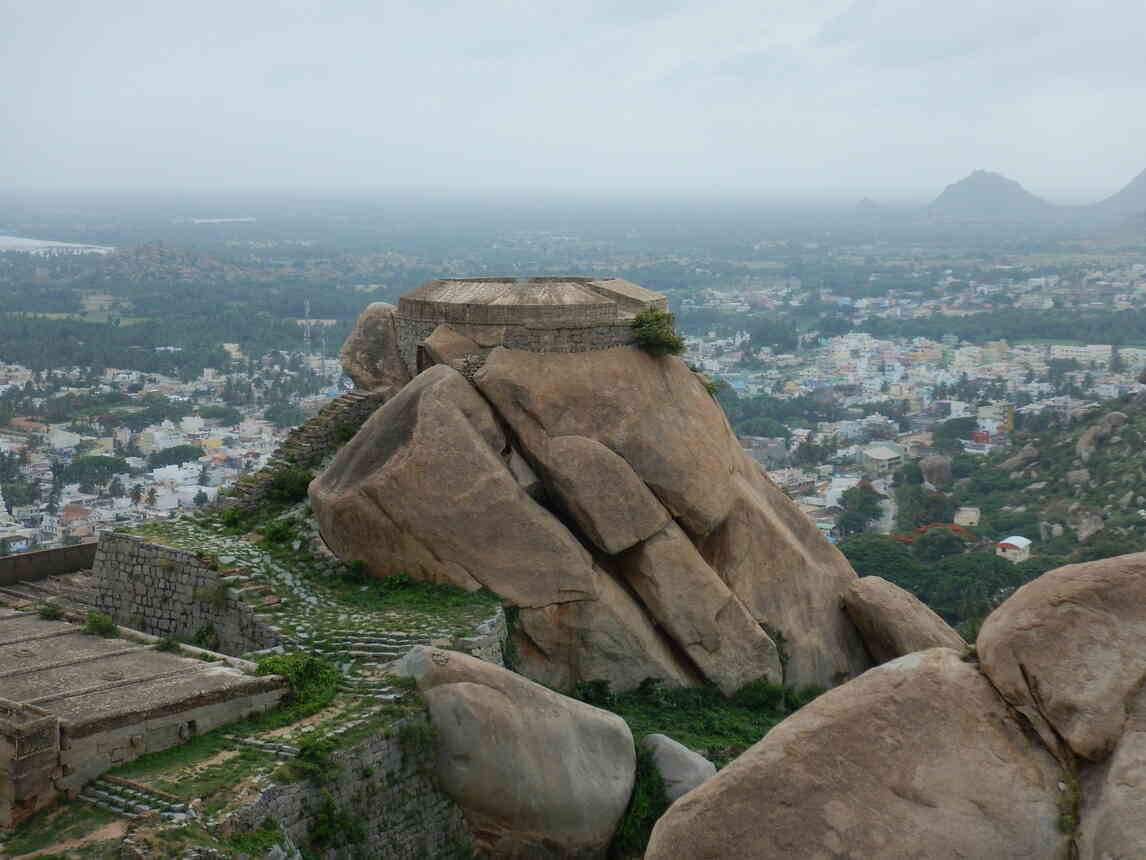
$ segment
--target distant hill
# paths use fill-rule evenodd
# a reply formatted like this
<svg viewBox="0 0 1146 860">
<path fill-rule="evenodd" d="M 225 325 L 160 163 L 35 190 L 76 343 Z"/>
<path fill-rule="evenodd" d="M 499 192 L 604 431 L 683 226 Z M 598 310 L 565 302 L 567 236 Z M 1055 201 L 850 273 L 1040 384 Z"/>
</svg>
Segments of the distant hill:
<svg viewBox="0 0 1146 860">
<path fill-rule="evenodd" d="M 1009 218 L 1025 218 L 1049 215 L 1055 212 L 1057 207 L 1027 191 L 1020 184 L 997 173 L 976 169 L 969 176 L 947 187 L 929 206 L 929 214 L 940 217 Z"/>
<path fill-rule="evenodd" d="M 1093 204 L 1090 208 L 1104 214 L 1124 216 L 1136 216 L 1146 214 L 1146 170 L 1142 170 L 1133 180 L 1117 193 L 1097 203 Z"/>
</svg>

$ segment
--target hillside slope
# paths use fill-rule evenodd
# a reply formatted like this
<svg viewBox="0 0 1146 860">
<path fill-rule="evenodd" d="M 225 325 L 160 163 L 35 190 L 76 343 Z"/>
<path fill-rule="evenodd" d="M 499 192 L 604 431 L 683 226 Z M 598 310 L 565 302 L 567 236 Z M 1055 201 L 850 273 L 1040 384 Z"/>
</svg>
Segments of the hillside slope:
<svg viewBox="0 0 1146 860">
<path fill-rule="evenodd" d="M 1030 193 L 1017 182 L 994 172 L 982 170 L 975 170 L 965 178 L 948 186 L 929 206 L 928 211 L 930 215 L 938 217 L 1012 218 L 1045 216 L 1054 213 L 1057 207 L 1050 203 Z"/>
</svg>

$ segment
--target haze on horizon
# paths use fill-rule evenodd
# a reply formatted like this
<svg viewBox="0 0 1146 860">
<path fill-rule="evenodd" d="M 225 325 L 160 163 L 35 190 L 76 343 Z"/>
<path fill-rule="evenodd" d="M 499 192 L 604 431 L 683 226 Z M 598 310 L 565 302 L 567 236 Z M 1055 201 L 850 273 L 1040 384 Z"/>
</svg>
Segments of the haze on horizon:
<svg viewBox="0 0 1146 860">
<path fill-rule="evenodd" d="M 954 4 L 913 0 L 814 0 L 774 7 L 747 0 L 584 2 L 490 0 L 480 4 L 378 0 L 202 0 L 193 4 L 1 0 L 0 73 L 9 84 L 0 116 L 0 189 L 233 189 L 702 192 L 924 199 L 977 168 L 999 171 L 1055 203 L 1090 202 L 1115 192 L 1146 166 L 1146 53 L 1141 50 L 1146 8 L 1139 0 L 1019 0 Z"/>
</svg>

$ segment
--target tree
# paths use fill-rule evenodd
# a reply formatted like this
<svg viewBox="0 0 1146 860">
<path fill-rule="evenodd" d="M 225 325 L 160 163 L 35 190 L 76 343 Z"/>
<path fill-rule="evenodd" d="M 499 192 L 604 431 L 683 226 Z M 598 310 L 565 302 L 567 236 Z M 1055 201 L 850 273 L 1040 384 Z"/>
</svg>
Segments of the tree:
<svg viewBox="0 0 1146 860">
<path fill-rule="evenodd" d="M 136 483 L 130 488 L 130 497 L 131 501 L 134 505 L 138 505 L 144 496 L 144 490 L 142 484 Z"/>
<path fill-rule="evenodd" d="M 283 429 L 296 426 L 303 423 L 306 419 L 305 413 L 298 406 L 281 401 L 268 406 L 264 411 L 263 418 L 278 428 Z"/>
<path fill-rule="evenodd" d="M 840 542 L 839 548 L 860 576 L 880 576 L 906 589 L 917 593 L 922 584 L 924 568 L 913 555 L 908 545 L 884 535 L 865 533 L 850 537 Z"/>
<path fill-rule="evenodd" d="M 169 465 L 178 465 L 199 459 L 203 454 L 202 450 L 198 447 L 193 445 L 179 445 L 152 453 L 148 458 L 148 465 L 152 468 L 157 468 Z"/>
<path fill-rule="evenodd" d="M 108 490 L 109 494 L 114 498 L 122 498 L 125 494 L 125 488 L 121 479 L 118 476 L 114 477 L 109 485 Z"/>
<path fill-rule="evenodd" d="M 915 539 L 914 550 L 919 559 L 926 562 L 938 561 L 948 556 L 962 553 L 966 547 L 962 538 L 950 529 L 940 527 L 930 529 Z"/>
<path fill-rule="evenodd" d="M 193 498 L 194 504 L 198 507 L 202 507 L 209 501 L 209 497 L 203 489 L 200 489 Z"/>
<path fill-rule="evenodd" d="M 675 332 L 675 316 L 667 311 L 651 308 L 636 314 L 631 325 L 636 345 L 653 356 L 678 355 L 685 351 L 684 339 Z"/>
<path fill-rule="evenodd" d="M 961 440 L 971 439 L 971 435 L 978 427 L 977 419 L 969 417 L 962 417 L 948 420 L 937 426 L 932 433 L 933 444 L 936 449 L 945 452 L 957 452 L 962 451 Z"/>
<path fill-rule="evenodd" d="M 148 488 L 146 495 L 146 502 L 148 506 L 153 507 L 156 505 L 157 499 L 157 493 L 156 488 L 153 486 Z"/>
</svg>

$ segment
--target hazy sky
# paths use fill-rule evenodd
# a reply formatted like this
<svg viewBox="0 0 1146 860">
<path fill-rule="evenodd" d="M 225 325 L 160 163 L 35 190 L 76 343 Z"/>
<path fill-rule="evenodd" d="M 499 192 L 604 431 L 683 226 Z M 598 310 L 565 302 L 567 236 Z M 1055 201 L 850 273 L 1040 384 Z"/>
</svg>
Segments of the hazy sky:
<svg viewBox="0 0 1146 860">
<path fill-rule="evenodd" d="M 975 168 L 998 170 L 1059 203 L 1112 193 L 1146 166 L 1146 4 L 1141 0 L 741 0 L 694 2 L 544 0 L 404 3 L 387 0 L 0 0 L 0 142 L 0 186 L 387 188 L 697 190 L 931 195 Z"/>
</svg>

